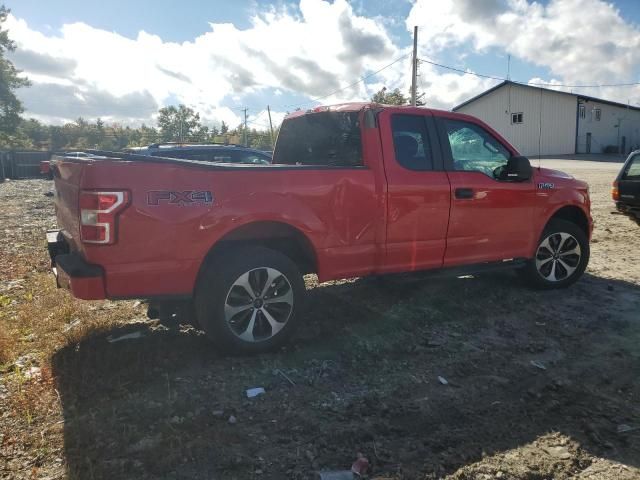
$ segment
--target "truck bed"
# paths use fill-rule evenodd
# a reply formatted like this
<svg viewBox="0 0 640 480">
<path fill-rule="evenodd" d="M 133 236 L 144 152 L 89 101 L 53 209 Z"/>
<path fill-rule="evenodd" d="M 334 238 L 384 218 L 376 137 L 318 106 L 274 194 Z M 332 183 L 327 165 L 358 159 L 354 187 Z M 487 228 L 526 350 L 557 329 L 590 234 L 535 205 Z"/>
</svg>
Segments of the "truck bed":
<svg viewBox="0 0 640 480">
<path fill-rule="evenodd" d="M 125 153 L 90 150 L 94 158 L 55 157 L 52 162 L 56 192 L 55 202 L 59 228 L 67 246 L 87 263 L 104 266 L 105 290 L 108 298 L 142 298 L 161 295 L 191 295 L 203 260 L 213 245 L 245 224 L 286 225 L 308 238 L 315 248 L 321 279 L 327 270 L 334 278 L 370 272 L 376 263 L 376 236 L 384 233 L 382 191 L 372 170 L 366 167 L 218 164 L 203 161 L 155 157 Z M 130 205 L 118 216 L 116 228 L 117 242 L 112 245 L 92 245 L 80 241 L 79 209 L 78 200 L 81 191 L 128 191 Z M 191 192 L 206 192 L 212 202 L 166 202 L 162 196 L 168 193 L 179 198 Z M 365 263 L 354 264 L 353 252 L 367 252 Z"/>
</svg>

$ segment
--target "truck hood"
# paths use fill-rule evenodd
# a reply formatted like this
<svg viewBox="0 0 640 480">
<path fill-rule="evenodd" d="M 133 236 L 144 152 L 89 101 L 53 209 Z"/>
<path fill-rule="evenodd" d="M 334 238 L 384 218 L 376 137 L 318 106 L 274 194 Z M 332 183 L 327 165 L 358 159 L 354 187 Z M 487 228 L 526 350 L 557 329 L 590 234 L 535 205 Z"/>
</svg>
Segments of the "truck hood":
<svg viewBox="0 0 640 480">
<path fill-rule="evenodd" d="M 581 189 L 587 189 L 589 185 L 585 182 L 577 179 L 571 175 L 563 171 L 540 167 L 538 168 L 534 168 L 534 177 L 537 182 L 544 182 L 553 183 L 558 186 L 567 187 L 571 187 Z"/>
</svg>

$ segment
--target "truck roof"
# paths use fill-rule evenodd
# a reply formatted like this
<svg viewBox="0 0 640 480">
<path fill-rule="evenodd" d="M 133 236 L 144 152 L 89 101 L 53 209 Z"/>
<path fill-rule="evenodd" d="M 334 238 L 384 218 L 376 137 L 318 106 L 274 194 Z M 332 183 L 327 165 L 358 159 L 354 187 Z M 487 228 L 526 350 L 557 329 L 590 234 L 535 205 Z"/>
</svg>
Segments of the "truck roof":
<svg viewBox="0 0 640 480">
<path fill-rule="evenodd" d="M 351 102 L 347 103 L 343 103 L 330 105 L 325 105 L 313 107 L 306 110 L 298 110 L 287 115 L 285 118 L 293 118 L 310 113 L 327 112 L 354 112 L 366 109 L 386 109 L 390 108 L 396 110 L 412 110 L 417 108 L 431 112 L 444 112 L 451 114 L 452 112 L 420 106 L 415 107 L 410 105 L 390 105 L 373 102 Z M 461 114 L 455 114 L 457 115 L 464 116 Z"/>
</svg>

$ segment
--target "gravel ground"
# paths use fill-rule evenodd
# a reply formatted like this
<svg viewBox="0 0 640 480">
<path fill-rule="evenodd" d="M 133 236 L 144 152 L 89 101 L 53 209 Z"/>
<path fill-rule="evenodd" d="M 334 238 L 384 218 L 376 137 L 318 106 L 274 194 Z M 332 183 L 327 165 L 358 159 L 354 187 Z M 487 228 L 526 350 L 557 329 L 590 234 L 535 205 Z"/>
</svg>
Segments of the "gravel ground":
<svg viewBox="0 0 640 480">
<path fill-rule="evenodd" d="M 319 471 L 348 469 L 360 451 L 370 460 L 372 479 L 640 479 L 640 260 L 637 249 L 640 227 L 627 218 L 611 214 L 610 186 L 619 164 L 542 160 L 542 165 L 565 170 L 590 183 L 595 223 L 591 262 L 585 278 L 566 291 L 546 292 L 529 291 L 510 271 L 465 279 L 399 276 L 317 284 L 314 277 L 307 277 L 309 300 L 303 326 L 287 347 L 276 353 L 251 357 L 225 357 L 214 350 L 198 331 L 185 325 L 176 336 L 144 317 L 144 306 L 131 302 L 80 302 L 53 288 L 43 244 L 43 232 L 54 223 L 47 180 L 0 183 L 0 332 L 5 331 L 4 367 L 0 368 L 0 478 L 145 479 L 313 479 Z M 247 400 L 246 388 L 264 386 L 266 394 Z M 111 343 L 107 339 L 138 331 L 137 339 Z"/>
</svg>

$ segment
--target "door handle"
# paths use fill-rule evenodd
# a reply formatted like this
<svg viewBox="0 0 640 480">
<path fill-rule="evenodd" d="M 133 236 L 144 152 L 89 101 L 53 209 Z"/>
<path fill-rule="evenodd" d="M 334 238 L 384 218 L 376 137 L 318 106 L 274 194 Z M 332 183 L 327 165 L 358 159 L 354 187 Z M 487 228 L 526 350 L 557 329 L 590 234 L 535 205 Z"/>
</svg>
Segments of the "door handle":
<svg viewBox="0 0 640 480">
<path fill-rule="evenodd" d="M 471 199 L 475 196 L 474 195 L 473 189 L 469 188 L 456 188 L 455 191 L 455 197 L 458 199 Z"/>
</svg>

